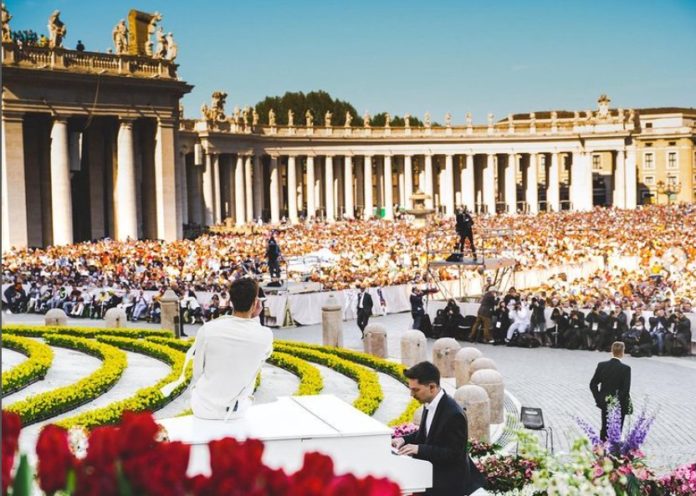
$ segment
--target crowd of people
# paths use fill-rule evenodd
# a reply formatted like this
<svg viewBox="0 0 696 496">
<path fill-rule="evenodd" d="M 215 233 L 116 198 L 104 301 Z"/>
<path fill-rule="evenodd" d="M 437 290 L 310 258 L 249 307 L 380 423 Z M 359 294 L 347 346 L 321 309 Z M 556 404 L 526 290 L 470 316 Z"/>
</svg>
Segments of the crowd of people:
<svg viewBox="0 0 696 496">
<path fill-rule="evenodd" d="M 342 290 L 361 284 L 371 287 L 383 287 L 422 281 L 430 254 L 444 259 L 461 244 L 452 219 L 434 218 L 427 227 L 417 227 L 407 220 L 356 220 L 331 223 L 309 222 L 294 226 L 256 226 L 246 234 L 204 234 L 193 240 L 166 242 L 152 240 L 115 241 L 110 239 L 39 249 L 15 250 L 5 254 L 2 261 L 2 283 L 8 286 L 2 298 L 10 311 L 44 312 L 51 308 L 62 308 L 76 316 L 100 316 L 110 307 L 129 300 L 134 320 L 156 314 L 156 300 L 138 292 L 161 292 L 172 286 L 188 299 L 189 313 L 202 321 L 215 314 L 218 304 L 224 309 L 230 282 L 250 273 L 257 275 L 271 271 L 277 276 L 280 268 L 274 263 L 326 249 L 335 255 L 334 262 L 317 264 L 307 273 L 283 276 L 320 283 L 324 290 Z M 634 257 L 640 262 L 630 270 L 606 263 L 602 270 L 571 281 L 562 273 L 545 281 L 538 290 L 556 294 L 562 302 L 575 301 L 581 307 L 591 306 L 594 301 L 620 296 L 630 309 L 651 309 L 665 299 L 689 306 L 696 298 L 696 205 L 642 206 L 635 210 L 597 209 L 587 212 L 567 212 L 520 215 L 474 216 L 474 237 L 480 257 L 503 257 L 515 259 L 517 270 L 544 269 L 596 260 L 610 261 L 613 257 Z M 214 293 L 216 299 L 203 309 L 194 294 L 202 291 Z M 274 229 L 278 248 L 270 267 L 267 262 L 269 239 Z M 458 271 L 440 267 L 437 275 L 441 280 L 456 279 Z M 675 253 L 685 260 L 673 260 Z"/>
<path fill-rule="evenodd" d="M 438 311 L 429 334 L 434 338 L 453 337 L 458 339 L 521 347 L 534 347 L 545 346 L 574 349 L 609 351 L 613 342 L 620 341 L 625 343 L 626 351 L 634 356 L 669 355 L 681 355 L 690 354 L 692 337 L 691 322 L 686 315 L 692 308 L 686 304 L 674 304 L 668 298 L 655 303 L 649 312 L 642 306 L 632 308 L 628 299 L 618 294 L 613 297 L 594 300 L 587 311 L 583 311 L 573 299 L 562 300 L 559 294 L 542 292 L 524 293 L 511 288 L 503 296 L 490 286 L 482 297 L 476 316 L 463 316 L 459 305 L 451 299 L 445 307 Z"/>
</svg>

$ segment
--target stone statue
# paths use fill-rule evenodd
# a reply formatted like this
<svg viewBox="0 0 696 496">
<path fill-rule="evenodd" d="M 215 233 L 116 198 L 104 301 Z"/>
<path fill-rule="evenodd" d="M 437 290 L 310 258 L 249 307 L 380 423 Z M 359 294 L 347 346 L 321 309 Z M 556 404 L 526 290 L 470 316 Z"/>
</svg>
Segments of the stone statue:
<svg viewBox="0 0 696 496">
<path fill-rule="evenodd" d="M 609 105 L 611 100 L 609 98 L 606 94 L 602 94 L 598 100 L 598 117 L 604 119 L 609 115 Z"/>
<path fill-rule="evenodd" d="M 270 109 L 268 113 L 268 118 L 269 126 L 274 127 L 276 126 L 276 115 L 273 109 Z M 291 110 L 288 113 L 290 118 L 290 116 Z"/>
<path fill-rule="evenodd" d="M 429 112 L 426 112 L 424 116 L 424 124 L 426 128 L 430 128 L 432 123 L 431 122 L 431 116 Z"/>
<path fill-rule="evenodd" d="M 224 92 L 217 91 L 212 94 L 211 108 L 204 104 L 201 108 L 201 112 L 205 120 L 212 121 L 216 121 L 220 122 L 225 120 L 225 115 L 224 108 L 227 96 L 228 94 Z"/>
<path fill-rule="evenodd" d="M 445 126 L 447 127 L 451 127 L 452 121 L 452 117 L 451 113 L 447 112 L 445 115 Z"/>
<path fill-rule="evenodd" d="M 618 108 L 620 109 L 617 109 L 617 119 L 618 123 L 623 123 L 624 121 L 624 111 L 622 108 Z"/>
<path fill-rule="evenodd" d="M 112 35 L 116 54 L 123 54 L 127 53 L 128 49 L 128 31 L 125 20 L 123 19 L 113 28 Z"/>
<path fill-rule="evenodd" d="M 2 3 L 1 11 L 2 33 L 2 42 L 8 42 L 12 41 L 11 30 L 9 25 L 9 21 L 13 18 L 8 11 L 5 4 Z"/>
<path fill-rule="evenodd" d="M 573 124 L 575 126 L 577 126 L 578 125 L 580 116 L 578 111 L 574 111 Z"/>
<path fill-rule="evenodd" d="M 152 35 L 156 32 L 156 27 L 158 22 L 161 22 L 162 16 L 159 12 L 155 12 L 152 16 L 148 25 L 148 33 L 147 40 L 145 44 L 145 51 L 146 55 L 152 57 L 153 55 L 153 47 L 154 43 L 151 39 Z"/>
<path fill-rule="evenodd" d="M 635 110 L 633 109 L 629 109 L 628 122 L 628 123 L 633 124 L 635 123 Z"/>
<path fill-rule="evenodd" d="M 472 125 L 472 116 L 471 112 L 467 112 L 466 115 L 465 120 L 466 118 L 466 123 L 467 127 L 471 127 Z"/>
<path fill-rule="evenodd" d="M 370 128 L 371 126 L 371 118 L 370 114 L 366 111 L 363 115 L 364 127 L 366 128 Z"/>
<path fill-rule="evenodd" d="M 511 113 L 509 113 L 507 118 L 509 127 L 512 127 L 513 125 L 513 114 Z"/>
<path fill-rule="evenodd" d="M 411 115 L 408 113 L 407 112 L 404 116 L 405 126 L 406 128 L 410 128 L 410 121 Z"/>
<path fill-rule="evenodd" d="M 351 123 L 353 118 L 351 113 L 348 111 L 346 112 L 345 121 L 345 127 L 351 127 Z"/>
<path fill-rule="evenodd" d="M 258 126 L 259 122 L 259 115 L 255 108 L 253 108 L 252 113 L 252 125 L 254 126 Z"/>
<path fill-rule="evenodd" d="M 294 125 L 294 113 L 292 110 L 288 110 L 288 125 L 289 127 L 293 127 Z"/>
<path fill-rule="evenodd" d="M 493 113 L 488 113 L 487 118 L 489 127 L 493 127 L 494 115 Z"/>
<path fill-rule="evenodd" d="M 305 114 L 306 122 L 306 127 L 313 127 L 313 115 L 311 111 L 311 110 L 308 109 Z"/>
<path fill-rule="evenodd" d="M 53 49 L 56 48 L 62 48 L 62 42 L 67 32 L 67 29 L 63 22 L 59 19 L 60 11 L 56 9 L 51 15 L 48 20 L 49 42 L 49 48 Z"/>
<path fill-rule="evenodd" d="M 167 58 L 172 61 L 176 59 L 178 52 L 178 46 L 174 40 L 173 33 L 169 32 L 166 37 L 167 45 Z"/>
<path fill-rule="evenodd" d="M 248 127 L 249 121 L 248 123 L 249 118 L 250 108 L 248 107 L 244 107 L 241 114 L 242 122 L 242 123 L 245 128 Z"/>
<path fill-rule="evenodd" d="M 386 112 L 385 117 L 385 128 L 389 128 L 392 118 L 390 114 Z"/>
<path fill-rule="evenodd" d="M 555 124 L 557 120 L 557 113 L 556 111 L 552 111 L 551 114 L 551 116 L 552 124 L 556 125 Z"/>
<path fill-rule="evenodd" d="M 325 127 L 331 127 L 332 113 L 329 111 L 328 110 L 325 114 L 324 121 L 325 119 Z"/>
<path fill-rule="evenodd" d="M 238 106 L 234 106 L 232 118 L 235 125 L 239 125 L 241 120 L 241 112 Z"/>
<path fill-rule="evenodd" d="M 157 44 L 155 53 L 154 57 L 162 59 L 166 58 L 167 54 L 167 41 L 164 33 L 162 27 L 160 27 L 157 32 Z"/>
<path fill-rule="evenodd" d="M 585 113 L 587 122 L 588 121 L 591 121 L 593 117 L 593 111 L 591 110 L 587 110 Z"/>
</svg>

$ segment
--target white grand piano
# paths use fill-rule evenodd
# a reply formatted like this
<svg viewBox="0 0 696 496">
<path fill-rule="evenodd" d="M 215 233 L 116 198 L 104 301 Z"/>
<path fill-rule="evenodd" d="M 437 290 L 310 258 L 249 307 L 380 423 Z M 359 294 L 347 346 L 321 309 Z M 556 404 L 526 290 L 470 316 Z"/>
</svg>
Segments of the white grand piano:
<svg viewBox="0 0 696 496">
<path fill-rule="evenodd" d="M 242 418 L 225 421 L 199 419 L 192 416 L 180 417 L 158 420 L 166 430 L 170 440 L 183 442 L 192 445 L 188 475 L 210 474 L 208 442 L 226 437 L 231 437 L 241 440 L 253 438 L 263 441 L 265 445 L 263 460 L 266 465 L 273 468 L 283 468 L 288 474 L 297 471 L 302 465 L 304 453 L 316 451 L 332 456 L 336 474 L 352 473 L 359 477 L 370 475 L 389 478 L 399 484 L 404 494 L 422 491 L 432 486 L 432 466 L 430 462 L 393 454 L 391 448 L 391 429 L 332 395 L 280 397 L 275 402 L 253 405 Z"/>
</svg>

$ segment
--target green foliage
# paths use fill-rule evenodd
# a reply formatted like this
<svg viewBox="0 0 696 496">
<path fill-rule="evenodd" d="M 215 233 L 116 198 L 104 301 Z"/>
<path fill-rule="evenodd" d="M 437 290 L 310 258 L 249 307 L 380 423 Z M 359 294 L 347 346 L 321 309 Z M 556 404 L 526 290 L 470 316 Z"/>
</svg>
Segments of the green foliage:
<svg viewBox="0 0 696 496">
<path fill-rule="evenodd" d="M 384 127 L 386 123 L 386 113 L 382 112 L 377 114 L 372 117 L 371 122 L 372 127 Z M 390 125 L 392 127 L 405 127 L 405 120 L 403 117 L 396 115 L 391 116 Z M 410 127 L 423 127 L 423 122 L 419 119 L 417 117 L 411 116 L 409 122 Z"/>
<path fill-rule="evenodd" d="M 352 125 L 362 124 L 362 120 L 353 106 L 347 102 L 332 98 L 327 92 L 321 90 L 310 92 L 306 94 L 302 92 L 287 92 L 281 97 L 267 97 L 255 106 L 260 118 L 261 123 L 267 125 L 269 110 L 273 109 L 276 115 L 276 124 L 281 125 L 288 125 L 288 110 L 292 110 L 294 114 L 294 125 L 305 125 L 305 114 L 308 109 L 312 111 L 315 126 L 324 124 L 324 115 L 328 110 L 333 114 L 332 125 L 344 125 L 346 112 L 350 112 L 353 118 Z"/>
</svg>

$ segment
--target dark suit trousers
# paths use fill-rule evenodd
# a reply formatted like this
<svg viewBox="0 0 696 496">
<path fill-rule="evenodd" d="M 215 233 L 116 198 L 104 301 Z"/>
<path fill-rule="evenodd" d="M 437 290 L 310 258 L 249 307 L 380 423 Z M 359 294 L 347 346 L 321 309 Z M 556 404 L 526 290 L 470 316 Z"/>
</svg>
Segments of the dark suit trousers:
<svg viewBox="0 0 696 496">
<path fill-rule="evenodd" d="M 363 334 L 364 334 L 364 330 L 365 328 L 368 324 L 369 316 L 370 318 L 370 313 L 364 310 L 360 309 L 358 309 L 357 318 L 357 324 Z"/>
<path fill-rule="evenodd" d="M 466 232 L 458 232 L 459 238 L 458 246 L 458 250 L 463 253 L 465 245 L 465 240 L 469 240 L 469 246 L 471 250 L 473 256 L 476 257 L 476 250 L 473 239 L 473 232 L 464 233 Z"/>
</svg>

